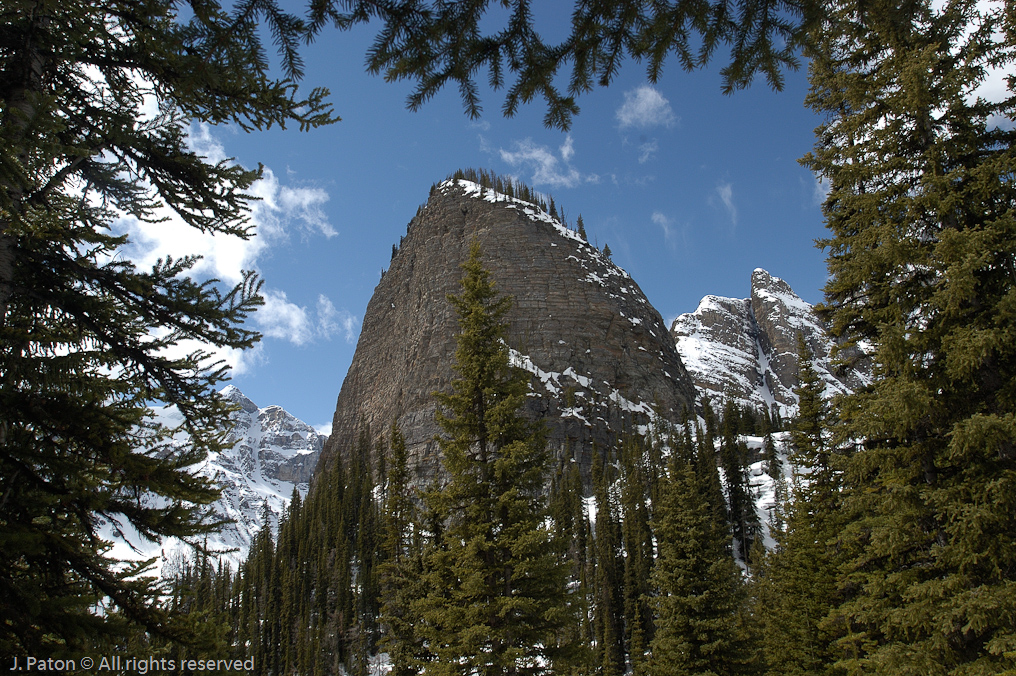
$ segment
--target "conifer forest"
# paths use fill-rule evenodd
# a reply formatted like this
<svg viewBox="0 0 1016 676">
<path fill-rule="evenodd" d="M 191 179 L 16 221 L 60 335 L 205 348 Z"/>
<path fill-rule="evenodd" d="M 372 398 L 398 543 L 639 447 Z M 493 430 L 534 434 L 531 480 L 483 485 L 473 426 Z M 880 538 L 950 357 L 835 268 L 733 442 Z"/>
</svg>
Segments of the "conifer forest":
<svg viewBox="0 0 1016 676">
<path fill-rule="evenodd" d="M 1016 676 L 1016 153 L 1016 3 L 966 0 L 578 2 L 562 43 L 545 43 L 524 0 L 500 2 L 508 27 L 487 35 L 486 2 L 311 0 L 299 18 L 272 0 L 219 2 L 3 0 L 0 27 L 0 657 L 7 668 L 113 654 L 174 660 L 178 673 L 199 673 L 195 659 L 253 661 L 253 674 L 284 675 Z M 248 270 L 234 286 L 187 276 L 199 257 L 165 258 L 146 270 L 120 255 L 128 240 L 109 225 L 124 215 L 157 223 L 164 207 L 198 231 L 250 240 L 250 188 L 265 172 L 198 155 L 186 140 L 192 124 L 227 124 L 251 134 L 288 124 L 308 133 L 337 121 L 325 90 L 300 91 L 303 47 L 364 23 L 379 31 L 365 62 L 369 72 L 415 85 L 407 105 L 416 110 L 447 84 L 455 84 L 468 115 L 479 115 L 476 75 L 486 71 L 507 115 L 542 97 L 548 127 L 568 130 L 581 94 L 609 84 L 626 57 L 657 81 L 668 58 L 690 71 L 721 60 L 724 91 L 742 90 L 758 78 L 779 91 L 785 69 L 806 65 L 810 87 L 805 104 L 822 118 L 812 149 L 800 162 L 822 180 L 828 277 L 818 312 L 844 370 L 859 349 L 872 364 L 869 384 L 830 399 L 803 337 L 797 347 L 796 415 L 702 395 L 673 421 L 615 429 L 611 442 L 594 444 L 588 472 L 569 448 L 550 448 L 544 424 L 524 412 L 533 374 L 518 367 L 506 317 L 515 301 L 499 290 L 474 239 L 447 307 L 457 322 L 452 385 L 435 393 L 441 473 L 435 481 L 418 480 L 397 421 L 364 432 L 346 452 L 326 457 L 277 519 L 269 511 L 238 568 L 211 555 L 202 540 L 224 526 L 207 508 L 219 495 L 215 482 L 188 469 L 223 449 L 230 405 L 217 391 L 229 369 L 192 344 L 243 351 L 260 340 L 246 320 L 265 302 L 258 274 Z M 148 562 L 114 561 L 100 527 L 124 524 L 152 542 L 177 537 L 194 548 L 155 577 Z M 518 181 L 469 170 L 452 175 L 524 202 L 587 244 L 583 217 L 570 229 L 560 204 Z M 751 466 L 760 464 L 775 484 L 774 505 L 761 517 L 751 488 Z M 977 94 L 989 68 L 1007 72 L 1005 94 L 994 101 Z M 154 406 L 175 406 L 181 421 L 173 428 L 151 414 Z M 135 119 L 142 99 L 160 97 L 151 119 Z M 279 65 L 265 55 L 266 34 L 279 51 Z M 183 451 L 172 440 L 183 430 L 193 442 Z"/>
</svg>

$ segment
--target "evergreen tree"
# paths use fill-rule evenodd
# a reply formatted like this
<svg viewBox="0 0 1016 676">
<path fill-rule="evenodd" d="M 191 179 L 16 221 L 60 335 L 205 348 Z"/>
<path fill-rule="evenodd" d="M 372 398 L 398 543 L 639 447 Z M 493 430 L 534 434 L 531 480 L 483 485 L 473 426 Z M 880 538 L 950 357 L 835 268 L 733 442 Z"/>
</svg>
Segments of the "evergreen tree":
<svg viewBox="0 0 1016 676">
<path fill-rule="evenodd" d="M 382 591 L 380 619 L 384 629 L 380 645 L 391 659 L 393 676 L 410 676 L 416 673 L 413 665 L 421 651 L 414 637 L 415 620 L 410 607 L 412 599 L 423 595 L 419 586 L 422 570 L 420 557 L 416 510 L 409 481 L 405 440 L 398 426 L 393 421 L 390 444 L 391 460 L 389 464 L 383 520 L 382 547 L 384 561 L 380 567 L 380 587 Z"/>
<path fill-rule="evenodd" d="M 771 434 L 764 438 L 764 449 L 766 461 L 766 472 L 773 481 L 773 506 L 770 510 L 768 521 L 769 533 L 774 536 L 779 532 L 783 531 L 786 525 L 785 516 L 786 505 L 789 499 L 788 488 L 783 463 Z"/>
<path fill-rule="evenodd" d="M 513 78 L 501 109 L 512 117 L 521 105 L 541 95 L 547 101 L 546 125 L 567 130 L 578 109 L 575 97 L 597 86 L 609 86 L 627 56 L 646 65 L 646 78 L 655 83 L 672 54 L 683 68 L 690 70 L 706 66 L 718 47 L 730 47 L 730 62 L 720 70 L 725 93 L 748 86 L 760 74 L 773 89 L 783 89 L 783 68 L 797 68 L 796 52 L 810 27 L 821 17 L 826 1 L 812 0 L 785 4 L 747 0 L 739 4 L 735 13 L 723 0 L 660 2 L 617 0 L 613 2 L 576 2 L 570 17 L 571 31 L 558 43 L 544 42 L 545 28 L 536 24 L 530 2 L 511 0 L 496 5 L 500 11 L 491 17 L 489 3 L 420 3 L 408 0 L 380 3 L 324 1 L 311 3 L 313 28 L 319 31 L 328 21 L 343 28 L 374 19 L 386 24 L 370 48 L 367 65 L 371 73 L 383 73 L 388 81 L 409 79 L 418 83 L 409 98 L 409 108 L 416 110 L 446 85 L 454 84 L 469 115 L 476 118 L 482 113 L 476 75 L 487 68 L 491 85 L 497 90 Z M 560 72 L 567 63 L 571 73 Z"/>
<path fill-rule="evenodd" d="M 737 430 L 741 427 L 741 418 L 738 407 L 728 398 L 722 423 L 723 436 L 720 448 L 720 456 L 726 481 L 727 499 L 731 532 L 739 555 L 743 560 L 748 561 L 755 541 L 759 538 L 761 529 L 749 483 L 748 466 L 748 449 L 746 443 L 739 439 Z"/>
<path fill-rule="evenodd" d="M 704 488 L 710 510 L 710 514 L 717 528 L 726 529 L 729 525 L 728 516 L 729 512 L 718 470 L 717 459 L 714 442 L 712 436 L 701 428 L 696 420 L 694 440 L 691 433 L 691 424 L 688 419 L 686 410 L 683 427 L 685 448 L 692 449 L 696 472 Z M 711 419 L 711 408 L 709 408 L 708 400 L 704 400 L 704 409 L 707 426 Z"/>
<path fill-rule="evenodd" d="M 626 650 L 630 667 L 635 674 L 643 673 L 644 661 L 653 632 L 652 614 L 648 602 L 650 587 L 649 578 L 654 557 L 650 518 L 647 502 L 649 485 L 646 475 L 646 441 L 640 436 L 628 433 L 621 440 L 621 457 L 622 477 L 621 482 L 622 540 L 624 553 L 623 590 L 626 633 Z"/>
<path fill-rule="evenodd" d="M 259 303 L 259 283 L 251 272 L 233 290 L 186 276 L 197 258 L 159 261 L 151 270 L 141 270 L 118 255 L 128 240 L 111 232 L 112 220 L 124 216 L 157 223 L 166 208 L 200 231 L 250 238 L 245 191 L 259 175 L 228 161 L 210 163 L 187 146 L 186 132 L 192 123 L 231 121 L 248 130 L 293 123 L 309 128 L 332 121 L 320 90 L 301 101 L 291 82 L 270 79 L 259 41 L 257 22 L 233 22 L 214 1 L 180 5 L 170 2 L 43 2 L 12 0 L 1 8 L 4 47 L 0 51 L 0 421 L 0 653 L 45 657 L 56 652 L 73 655 L 99 634 L 121 635 L 120 617 L 187 640 L 188 627 L 176 631 L 157 601 L 160 591 L 140 565 L 125 570 L 104 551 L 97 533 L 103 519 L 121 520 L 150 541 L 173 535 L 200 545 L 203 535 L 219 527 L 203 508 L 218 496 L 213 482 L 192 476 L 190 468 L 221 448 L 230 406 L 215 392 L 227 369 L 200 351 L 181 358 L 169 354 L 191 339 L 213 348 L 246 348 L 258 339 L 241 325 Z M 172 432 L 150 416 L 151 403 L 175 405 L 193 442 L 185 451 L 169 443 Z M 155 96 L 160 113 L 141 120 L 144 97 Z M 290 25 L 275 23 L 281 42 L 299 39 Z M 100 599 L 112 611 L 101 617 L 91 610 Z"/>
<path fill-rule="evenodd" d="M 593 607 L 593 557 L 591 550 L 592 534 L 583 498 L 583 483 L 579 463 L 570 457 L 558 472 L 551 486 L 551 498 L 550 515 L 556 529 L 556 540 L 563 549 L 569 563 L 568 585 L 569 591 L 569 602 L 574 609 L 575 622 L 563 628 L 563 643 L 568 653 L 563 661 L 572 666 L 572 673 L 585 673 L 593 662 L 592 644 L 593 640 L 591 611 Z"/>
<path fill-rule="evenodd" d="M 583 219 L 581 214 L 579 214 L 576 221 L 577 225 L 577 231 L 579 235 L 583 241 L 588 241 L 587 235 L 585 230 L 584 223 Z"/>
<path fill-rule="evenodd" d="M 548 508 L 542 492 L 549 461 L 542 430 L 521 415 L 529 382 L 524 372 L 510 365 L 505 333 L 510 299 L 498 296 L 488 271 L 483 268 L 479 244 L 474 241 L 463 267 L 462 294 L 448 297 L 458 313 L 460 326 L 455 368 L 457 374 L 450 392 L 437 394 L 441 407 L 437 419 L 445 434 L 440 440 L 448 484 L 424 494 L 426 505 L 446 518 L 441 539 L 425 551 L 426 596 L 415 601 L 412 609 L 421 619 L 417 630 L 435 659 L 420 665 L 426 674 L 482 673 L 487 674 L 538 674 L 554 672 L 560 631 L 575 618 L 570 616 L 565 591 L 566 568 L 547 525 Z"/>
<path fill-rule="evenodd" d="M 708 488 L 697 474 L 694 453 L 686 446 L 672 451 L 666 480 L 661 488 L 660 504 L 654 510 L 653 530 L 658 540 L 658 554 L 651 576 L 653 591 L 652 602 L 656 612 L 656 631 L 653 639 L 648 673 L 661 676 L 676 675 L 682 676 L 742 673 L 746 659 L 745 647 L 739 632 L 739 615 L 743 610 L 743 590 L 738 569 L 729 554 L 727 529 L 713 518 L 709 504 Z"/>
<path fill-rule="evenodd" d="M 798 413 L 790 426 L 790 438 L 796 466 L 807 468 L 810 472 L 826 473 L 830 472 L 830 462 L 826 439 L 826 429 L 827 407 L 824 395 L 825 385 L 820 378 L 814 368 L 810 349 L 799 332 L 797 340 L 798 344 L 798 387 L 793 389 L 798 399 Z"/>
<path fill-rule="evenodd" d="M 997 674 L 1016 669 L 1016 402 L 1016 321 L 1013 261 L 1016 256 L 1016 157 L 1014 153 L 1016 102 L 1012 77 L 998 102 L 976 94 L 990 67 L 1011 74 L 1016 56 L 1016 22 L 1011 3 L 983 6 L 969 0 L 936 4 L 915 0 L 906 3 L 868 2 L 862 12 L 835 5 L 817 40 L 811 70 L 810 105 L 827 118 L 805 163 L 827 179 L 830 189 L 824 208 L 830 236 L 821 243 L 830 250 L 825 315 L 835 335 L 851 344 L 864 339 L 873 348 L 874 383 L 846 398 L 839 406 L 839 438 L 863 441 L 846 468 L 848 524 L 838 536 L 850 555 L 842 585 L 847 596 L 830 617 L 840 636 L 837 648 L 843 668 L 853 673 Z"/>
<path fill-rule="evenodd" d="M 843 561 L 836 542 L 837 531 L 843 524 L 841 474 L 834 465 L 834 456 L 829 452 L 826 437 L 826 407 L 823 393 L 825 386 L 814 369 L 809 348 L 798 334 L 798 386 L 794 391 L 798 398 L 799 414 L 790 424 L 791 458 L 798 474 L 783 524 L 783 494 L 786 490 L 780 466 L 772 469 L 780 474 L 777 482 L 777 503 L 771 531 L 777 547 L 759 564 L 756 583 L 757 615 L 760 621 L 764 659 L 774 673 L 793 675 L 838 674 L 831 644 L 832 636 L 827 615 L 838 599 L 838 565 Z"/>
<path fill-rule="evenodd" d="M 599 452 L 594 448 L 592 469 L 596 510 L 595 531 L 594 629 L 595 645 L 594 663 L 599 672 L 605 676 L 617 676 L 624 673 L 625 663 L 624 639 L 623 566 L 621 555 L 622 542 L 617 505 L 612 497 L 613 472 L 608 454 L 607 463 L 602 460 Z"/>
</svg>

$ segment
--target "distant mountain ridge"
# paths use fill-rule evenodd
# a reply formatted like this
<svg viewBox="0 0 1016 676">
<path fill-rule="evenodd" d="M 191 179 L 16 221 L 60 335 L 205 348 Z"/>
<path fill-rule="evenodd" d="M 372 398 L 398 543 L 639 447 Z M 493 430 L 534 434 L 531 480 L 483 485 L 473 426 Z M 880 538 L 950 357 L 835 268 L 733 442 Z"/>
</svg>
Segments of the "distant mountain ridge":
<svg viewBox="0 0 1016 676">
<path fill-rule="evenodd" d="M 271 510 L 272 526 L 277 528 L 278 518 L 289 503 L 294 489 L 305 495 L 326 437 L 279 406 L 259 407 L 231 384 L 220 393 L 240 408 L 230 414 L 231 427 L 225 440 L 234 445 L 217 456 L 210 457 L 193 468 L 195 474 L 215 479 L 221 489 L 221 498 L 210 506 L 219 517 L 232 521 L 207 540 L 207 546 L 214 551 L 233 550 L 223 556 L 235 567 L 245 558 L 252 538 L 263 525 L 265 503 Z M 180 555 L 191 556 L 192 552 L 183 542 L 170 538 L 160 544 L 147 542 L 123 525 L 107 523 L 103 531 L 104 538 L 114 542 L 113 555 L 128 559 L 159 557 L 159 567 Z M 158 409 L 155 415 L 166 424 L 174 427 L 180 419 L 175 409 Z M 188 444 L 188 437 L 180 435 L 173 442 L 179 445 Z"/>
<path fill-rule="evenodd" d="M 826 384 L 826 396 L 830 397 L 857 389 L 870 381 L 870 368 L 863 354 L 857 349 L 846 351 L 840 357 L 853 359 L 853 368 L 841 368 L 829 357 L 834 344 L 811 305 L 800 298 L 785 281 L 759 268 L 752 272 L 749 298 L 739 299 L 709 295 L 703 298 L 696 311 L 678 316 L 672 323 L 671 331 L 682 360 L 694 380 L 698 391 L 715 402 L 731 398 L 740 405 L 754 408 L 778 406 L 784 419 L 797 413 L 797 398 L 793 391 L 798 383 L 798 361 L 797 334 L 801 333 L 812 354 L 814 367 Z"/>
</svg>

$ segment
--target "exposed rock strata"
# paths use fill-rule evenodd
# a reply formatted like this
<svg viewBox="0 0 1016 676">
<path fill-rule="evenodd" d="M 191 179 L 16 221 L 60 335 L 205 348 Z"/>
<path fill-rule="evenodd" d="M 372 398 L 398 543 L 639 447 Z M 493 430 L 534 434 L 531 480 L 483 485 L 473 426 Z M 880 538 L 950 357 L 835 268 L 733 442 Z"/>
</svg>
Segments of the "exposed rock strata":
<svg viewBox="0 0 1016 676">
<path fill-rule="evenodd" d="M 405 436 L 417 482 L 427 483 L 441 473 L 433 392 L 449 388 L 455 351 L 456 317 L 446 295 L 459 292 L 460 264 L 467 257 L 471 239 L 478 238 L 484 253 L 484 262 L 501 292 L 513 296 L 508 342 L 518 363 L 533 374 L 529 414 L 547 422 L 549 444 L 564 458 L 575 457 L 588 477 L 592 444 L 610 444 L 625 426 L 646 425 L 654 415 L 678 422 L 685 408 L 694 406 L 694 388 L 663 321 L 630 276 L 575 233 L 535 207 L 464 180 L 441 183 L 409 226 L 408 232 L 367 306 L 356 351 L 339 395 L 330 438 L 323 453 L 323 464 L 353 447 L 362 429 L 368 428 L 375 439 L 396 420 Z"/>
</svg>

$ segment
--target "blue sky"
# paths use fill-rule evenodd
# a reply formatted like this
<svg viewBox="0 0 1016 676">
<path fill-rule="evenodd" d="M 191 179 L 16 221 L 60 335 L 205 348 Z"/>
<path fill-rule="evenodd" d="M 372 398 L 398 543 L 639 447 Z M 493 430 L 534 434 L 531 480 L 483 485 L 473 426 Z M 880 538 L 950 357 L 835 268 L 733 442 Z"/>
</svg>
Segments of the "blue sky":
<svg viewBox="0 0 1016 676">
<path fill-rule="evenodd" d="M 260 235 L 249 243 L 185 233 L 171 224 L 133 228 L 134 258 L 144 261 L 166 253 L 198 252 L 206 255 L 199 274 L 235 281 L 241 268 L 256 268 L 264 278 L 267 304 L 251 321 L 266 337 L 252 353 L 223 355 L 234 367 L 233 383 L 259 405 L 278 404 L 317 428 L 330 423 L 337 396 L 354 351 L 364 310 L 399 237 L 432 186 L 458 168 L 481 167 L 518 178 L 552 197 L 571 223 L 581 212 L 590 241 L 611 247 L 614 261 L 629 272 L 667 322 L 680 313 L 693 311 L 704 294 L 747 297 L 752 269 L 761 267 L 786 280 L 807 302 L 819 302 L 825 277 L 824 255 L 812 242 L 824 234 L 820 209 L 821 185 L 796 161 L 810 149 L 819 119 L 802 105 L 807 88 L 805 70 L 789 74 L 784 92 L 774 93 L 762 83 L 727 97 L 721 94 L 718 68 L 689 74 L 670 62 L 660 81 L 650 86 L 640 65 L 629 61 L 611 86 L 581 97 L 581 112 L 568 133 L 544 128 L 542 103 L 530 104 L 511 120 L 500 116 L 503 93 L 485 92 L 483 118 L 471 121 L 463 112 L 456 90 L 444 91 L 414 113 L 404 109 L 410 86 L 365 75 L 362 61 L 373 33 L 364 28 L 350 33 L 327 32 L 305 51 L 306 71 L 302 86 L 328 86 L 340 123 L 306 133 L 291 129 L 245 134 L 229 127 L 194 127 L 191 143 L 211 158 L 234 157 L 248 168 L 263 164 L 267 173 L 254 192 L 264 198 L 253 214 Z"/>
</svg>

